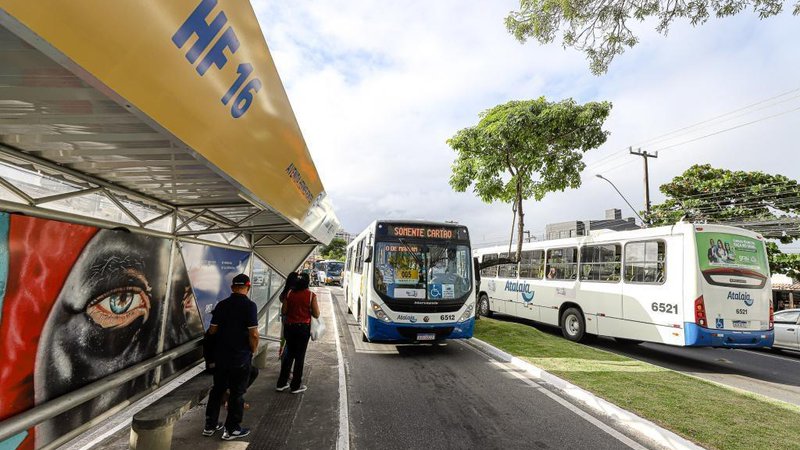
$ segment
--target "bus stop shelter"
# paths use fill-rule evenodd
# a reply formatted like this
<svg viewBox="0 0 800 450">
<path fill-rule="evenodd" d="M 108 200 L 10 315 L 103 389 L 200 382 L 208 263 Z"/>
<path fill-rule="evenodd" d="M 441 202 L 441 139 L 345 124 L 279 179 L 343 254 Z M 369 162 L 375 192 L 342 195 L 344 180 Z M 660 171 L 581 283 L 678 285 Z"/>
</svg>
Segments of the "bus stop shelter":
<svg viewBox="0 0 800 450">
<path fill-rule="evenodd" d="M 146 311 L 131 325 L 160 319 L 152 344 L 142 344 L 142 356 L 125 362 L 132 367 L 146 363 L 172 347 L 189 344 L 196 350 L 199 328 L 170 342 L 169 333 L 179 314 L 167 312 L 177 300 L 176 287 L 186 277 L 186 292 L 195 295 L 197 311 L 183 310 L 187 318 L 180 326 L 190 330 L 193 314 L 207 322 L 208 312 L 199 295 L 213 277 L 225 278 L 234 270 L 248 270 L 255 284 L 267 284 L 266 297 L 259 304 L 263 316 L 285 274 L 298 267 L 317 245 L 330 243 L 339 226 L 249 1 L 178 0 L 149 5 L 133 1 L 112 2 L 0 0 L 0 239 L 0 374 L 13 364 L 18 375 L 0 375 L 0 388 L 8 393 L 0 401 L 0 448 L 36 448 L 55 445 L 68 437 L 41 425 L 77 405 L 60 403 L 36 384 L 53 384 L 45 378 L 24 384 L 50 356 L 42 356 L 49 325 L 58 321 L 54 305 L 64 300 L 77 266 L 90 259 L 100 237 L 111 242 L 106 248 L 121 248 L 119 242 L 132 246 L 129 255 L 117 254 L 107 261 L 142 259 L 119 270 L 132 279 L 157 266 L 168 273 L 158 280 L 165 307 L 156 317 L 157 285 L 149 279 Z M 22 273 L 42 275 L 35 282 L 54 285 L 51 297 L 33 310 L 12 298 Z M 74 242 L 71 265 L 58 280 L 29 265 L 36 254 L 48 257 L 44 242 L 55 250 Z M 161 368 L 144 381 L 117 398 L 135 399 L 168 378 Z M 90 324 L 106 331 L 122 327 L 86 304 L 82 311 Z M 113 373 L 93 374 L 57 393 L 73 393 Z M 29 347 L 14 347 L 21 337 L 14 331 L 27 313 L 35 315 L 24 337 Z M 111 410 L 93 404 L 94 409 L 77 415 L 96 419 Z M 155 261 L 157 251 L 167 256 Z"/>
</svg>

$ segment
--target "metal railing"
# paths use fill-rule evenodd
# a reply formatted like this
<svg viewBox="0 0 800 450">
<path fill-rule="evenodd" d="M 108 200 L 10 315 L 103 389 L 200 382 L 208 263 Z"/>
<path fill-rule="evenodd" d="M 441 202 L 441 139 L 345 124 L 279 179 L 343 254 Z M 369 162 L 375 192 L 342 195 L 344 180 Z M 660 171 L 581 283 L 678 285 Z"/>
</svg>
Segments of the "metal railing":
<svg viewBox="0 0 800 450">
<path fill-rule="evenodd" d="M 158 367 L 201 347 L 202 336 L 190 341 L 126 369 L 91 383 L 85 386 L 25 411 L 0 422 L 0 442 L 27 430 L 32 427 L 53 418 L 124 384 Z"/>
</svg>

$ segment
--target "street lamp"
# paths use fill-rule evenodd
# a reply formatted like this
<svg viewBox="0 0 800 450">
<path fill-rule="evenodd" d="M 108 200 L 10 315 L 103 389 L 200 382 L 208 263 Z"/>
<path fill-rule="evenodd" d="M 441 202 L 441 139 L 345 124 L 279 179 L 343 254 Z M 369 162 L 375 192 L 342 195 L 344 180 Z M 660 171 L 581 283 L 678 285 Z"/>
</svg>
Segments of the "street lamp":
<svg viewBox="0 0 800 450">
<path fill-rule="evenodd" d="M 611 181 L 599 174 L 596 174 L 596 178 L 597 177 L 604 180 L 609 183 L 626 203 L 641 221 L 646 227 L 648 225 L 647 224 L 633 207 L 624 196 Z"/>
</svg>

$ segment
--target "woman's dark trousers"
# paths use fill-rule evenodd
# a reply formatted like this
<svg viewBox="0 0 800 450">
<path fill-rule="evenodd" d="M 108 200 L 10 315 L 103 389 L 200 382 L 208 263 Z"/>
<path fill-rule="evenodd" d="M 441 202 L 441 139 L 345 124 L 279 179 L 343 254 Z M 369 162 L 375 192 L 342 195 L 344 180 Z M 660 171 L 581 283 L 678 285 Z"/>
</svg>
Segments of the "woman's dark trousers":
<svg viewBox="0 0 800 450">
<path fill-rule="evenodd" d="M 295 390 L 301 387 L 305 356 L 310 336 L 310 324 L 287 324 L 285 329 L 286 337 L 286 344 L 285 355 L 282 361 L 280 375 L 278 381 L 278 387 L 285 386 L 289 379 L 290 372 L 292 371 L 291 390 Z"/>
</svg>

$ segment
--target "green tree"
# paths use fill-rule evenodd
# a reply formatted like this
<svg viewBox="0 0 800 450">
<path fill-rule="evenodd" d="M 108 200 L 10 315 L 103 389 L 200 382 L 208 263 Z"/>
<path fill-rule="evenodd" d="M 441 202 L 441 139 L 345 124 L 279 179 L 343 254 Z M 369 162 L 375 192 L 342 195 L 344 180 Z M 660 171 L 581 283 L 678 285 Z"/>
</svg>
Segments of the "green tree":
<svg viewBox="0 0 800 450">
<path fill-rule="evenodd" d="M 465 192 L 471 185 L 479 198 L 487 203 L 499 200 L 514 205 L 517 220 L 517 261 L 520 256 L 524 226 L 522 201 L 531 197 L 540 200 L 549 192 L 579 187 L 581 183 L 580 173 L 586 167 L 582 160 L 584 152 L 598 147 L 605 142 L 609 133 L 601 129 L 612 107 L 610 102 L 591 102 L 581 105 L 570 99 L 549 103 L 543 96 L 535 100 L 507 102 L 483 112 L 477 125 L 460 130 L 446 142 L 458 153 L 452 168 L 450 184 L 457 192 Z"/>
<path fill-rule="evenodd" d="M 520 0 L 520 10 L 511 11 L 505 20 L 506 27 L 519 41 L 524 42 L 530 37 L 544 44 L 553 42 L 560 30 L 564 48 L 571 47 L 584 52 L 590 62 L 590 68 L 595 75 L 605 73 L 614 57 L 637 44 L 638 39 L 629 26 L 631 20 L 642 21 L 652 18 L 657 20 L 656 31 L 666 35 L 672 22 L 678 19 L 688 19 L 692 25 L 704 24 L 712 15 L 718 18 L 735 15 L 750 7 L 763 19 L 779 14 L 784 8 L 784 0 L 694 0 L 690 1 L 650 0 L 615 0 L 607 1 L 593 0 L 589 1 L 569 0 Z M 794 4 L 793 15 L 800 15 L 800 1 Z"/>
<path fill-rule="evenodd" d="M 767 250 L 770 269 L 771 273 L 777 273 L 786 275 L 794 279 L 800 279 L 800 254 L 790 254 L 784 253 L 779 249 L 778 245 L 773 242 L 767 242 Z"/>
<path fill-rule="evenodd" d="M 345 251 L 347 244 L 345 240 L 341 238 L 334 238 L 327 246 L 323 246 L 320 250 L 320 254 L 321 254 L 323 258 L 327 259 L 340 261 L 344 261 L 345 257 Z"/>
<path fill-rule="evenodd" d="M 672 224 L 682 219 L 689 222 L 721 223 L 753 230 L 767 238 L 789 243 L 800 237 L 800 219 L 796 218 L 800 210 L 800 186 L 797 181 L 783 176 L 754 171 L 737 171 L 715 168 L 710 165 L 694 165 L 668 183 L 661 186 L 660 190 L 666 197 L 665 202 L 651 207 L 651 214 L 645 218 L 655 225 Z M 800 255 L 782 253 L 774 242 L 767 245 L 771 271 L 796 277 L 800 272 Z"/>
</svg>

